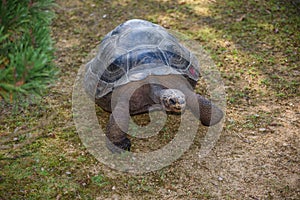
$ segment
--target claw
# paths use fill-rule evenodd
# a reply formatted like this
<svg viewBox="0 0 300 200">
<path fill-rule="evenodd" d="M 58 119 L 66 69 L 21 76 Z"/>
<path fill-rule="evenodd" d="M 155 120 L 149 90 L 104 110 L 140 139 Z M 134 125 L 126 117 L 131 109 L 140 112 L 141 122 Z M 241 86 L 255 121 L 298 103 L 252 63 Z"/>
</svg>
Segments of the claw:
<svg viewBox="0 0 300 200">
<path fill-rule="evenodd" d="M 116 142 L 112 142 L 108 140 L 107 141 L 107 148 L 113 153 L 123 153 L 127 151 L 130 151 L 131 145 L 131 143 L 129 139 L 128 138 L 124 138 L 122 141 Z"/>
</svg>

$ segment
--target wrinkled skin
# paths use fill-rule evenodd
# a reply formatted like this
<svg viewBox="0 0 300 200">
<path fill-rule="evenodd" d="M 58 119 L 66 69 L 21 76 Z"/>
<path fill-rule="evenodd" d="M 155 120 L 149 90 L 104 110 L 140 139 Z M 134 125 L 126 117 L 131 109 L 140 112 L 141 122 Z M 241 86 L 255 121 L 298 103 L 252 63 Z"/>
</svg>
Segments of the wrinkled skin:
<svg viewBox="0 0 300 200">
<path fill-rule="evenodd" d="M 164 110 L 169 114 L 178 114 L 183 113 L 186 107 L 190 109 L 196 118 L 200 120 L 203 125 L 208 126 L 217 124 L 223 117 L 223 112 L 210 101 L 193 91 L 193 87 L 186 80 L 181 77 L 175 76 L 172 77 L 168 76 L 163 76 L 161 77 L 156 77 L 153 84 L 150 80 L 150 78 L 143 81 L 132 82 L 114 89 L 113 94 L 111 93 L 99 99 L 96 99 L 96 103 L 106 111 L 111 112 L 110 119 L 106 129 L 107 138 L 109 139 L 108 146 L 113 152 L 121 152 L 124 150 L 130 151 L 131 143 L 127 136 L 128 127 L 130 116 L 148 112 L 152 105 L 160 105 L 159 109 Z"/>
</svg>

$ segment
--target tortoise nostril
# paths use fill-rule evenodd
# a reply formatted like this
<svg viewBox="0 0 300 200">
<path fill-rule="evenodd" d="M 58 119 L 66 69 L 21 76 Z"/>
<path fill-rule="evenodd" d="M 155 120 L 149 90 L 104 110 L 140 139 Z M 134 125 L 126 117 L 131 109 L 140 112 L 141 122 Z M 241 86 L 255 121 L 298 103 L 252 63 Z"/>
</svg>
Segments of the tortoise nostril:
<svg viewBox="0 0 300 200">
<path fill-rule="evenodd" d="M 172 105 L 175 105 L 176 103 L 177 102 L 173 99 L 169 99 L 169 103 Z"/>
<path fill-rule="evenodd" d="M 180 103 L 182 105 L 186 103 L 185 100 L 186 99 L 179 99 L 178 103 L 179 101 L 179 105 Z"/>
</svg>

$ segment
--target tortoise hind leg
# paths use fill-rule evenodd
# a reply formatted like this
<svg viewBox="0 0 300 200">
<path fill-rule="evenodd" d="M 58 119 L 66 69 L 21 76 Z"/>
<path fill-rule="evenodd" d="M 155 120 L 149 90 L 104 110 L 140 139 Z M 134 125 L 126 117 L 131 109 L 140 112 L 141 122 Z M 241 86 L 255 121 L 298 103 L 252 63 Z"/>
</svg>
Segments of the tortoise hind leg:
<svg viewBox="0 0 300 200">
<path fill-rule="evenodd" d="M 106 133 L 107 139 L 110 141 L 107 141 L 107 147 L 113 152 L 117 152 L 119 153 L 123 151 L 123 150 L 130 151 L 131 143 L 129 139 L 127 137 L 128 125 L 130 117 L 129 112 L 128 105 L 129 104 L 124 101 L 120 101 L 117 105 L 110 116 L 110 118 L 108 124 L 106 128 Z"/>
<path fill-rule="evenodd" d="M 127 132 L 122 131 L 122 130 L 117 123 L 114 118 L 113 114 L 111 114 L 110 117 L 109 122 L 106 128 L 106 135 L 108 140 L 107 142 L 107 146 L 111 152 L 112 151 L 114 153 L 116 152 L 121 154 L 122 150 L 130 151 L 131 143 L 129 139 L 127 138 L 126 133 Z"/>
</svg>

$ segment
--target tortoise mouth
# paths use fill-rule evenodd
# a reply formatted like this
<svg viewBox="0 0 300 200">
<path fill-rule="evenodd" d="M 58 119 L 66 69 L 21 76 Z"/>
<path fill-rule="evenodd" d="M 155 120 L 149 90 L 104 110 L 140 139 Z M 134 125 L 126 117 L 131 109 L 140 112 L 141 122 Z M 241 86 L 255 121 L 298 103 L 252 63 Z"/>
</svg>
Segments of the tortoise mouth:
<svg viewBox="0 0 300 200">
<path fill-rule="evenodd" d="M 181 113 L 185 111 L 185 103 L 184 103 L 180 105 L 175 106 L 177 107 L 172 108 L 174 111 L 175 112 Z"/>
<path fill-rule="evenodd" d="M 166 113 L 169 114 L 176 115 L 180 115 L 184 114 L 185 110 L 186 109 L 180 110 L 182 109 L 178 110 L 166 110 Z"/>
<path fill-rule="evenodd" d="M 166 112 L 174 114 L 183 114 L 185 110 L 185 102 L 184 104 L 180 104 L 179 106 L 179 104 L 173 105 L 168 104 L 163 106 Z"/>
</svg>

